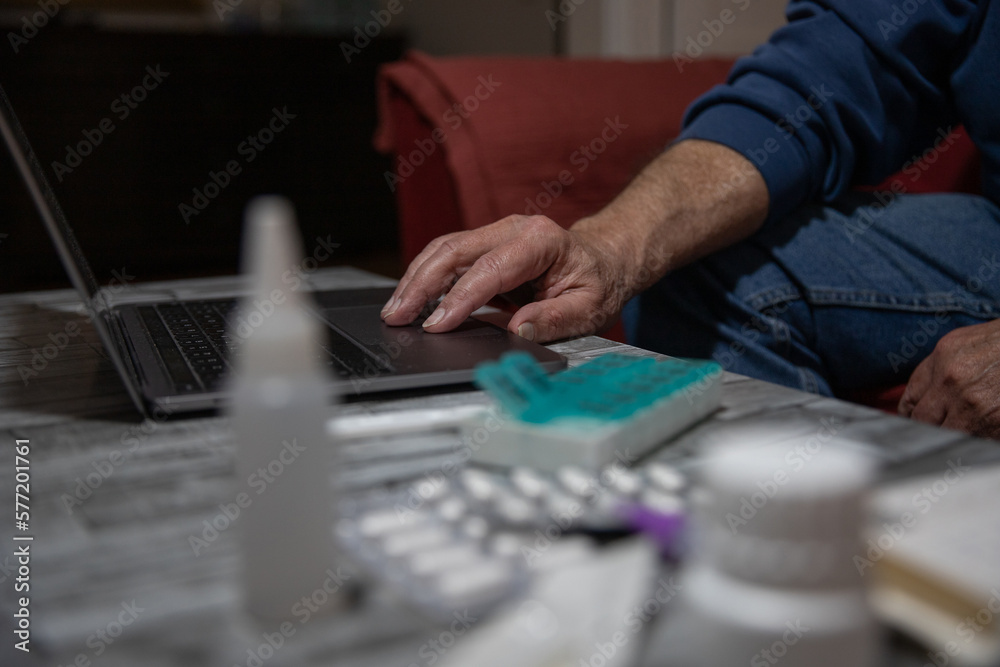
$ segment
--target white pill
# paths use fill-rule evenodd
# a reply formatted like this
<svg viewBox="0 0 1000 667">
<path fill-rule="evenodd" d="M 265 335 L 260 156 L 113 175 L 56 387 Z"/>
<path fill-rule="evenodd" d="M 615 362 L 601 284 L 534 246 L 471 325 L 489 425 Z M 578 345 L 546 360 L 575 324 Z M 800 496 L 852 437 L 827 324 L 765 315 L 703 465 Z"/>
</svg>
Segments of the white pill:
<svg viewBox="0 0 1000 667">
<path fill-rule="evenodd" d="M 683 512 L 684 508 L 684 502 L 679 496 L 658 491 L 654 489 L 648 489 L 642 493 L 641 500 L 641 504 L 657 512 L 664 514 L 679 514 Z"/>
<path fill-rule="evenodd" d="M 467 469 L 462 471 L 461 476 L 461 482 L 467 494 L 476 501 L 485 503 L 490 501 L 495 495 L 497 491 L 497 485 L 493 476 L 483 471 L 475 469 Z"/>
<path fill-rule="evenodd" d="M 683 489 L 686 483 L 684 476 L 677 470 L 671 466 L 663 463 L 654 462 L 647 465 L 645 471 L 648 479 L 661 490 L 670 493 L 676 493 Z"/>
<path fill-rule="evenodd" d="M 391 509 L 369 511 L 358 518 L 358 530 L 364 537 L 378 537 L 399 530 L 403 530 L 426 521 L 427 517 L 423 513 L 411 512 L 399 513 Z"/>
<path fill-rule="evenodd" d="M 513 486 L 525 496 L 534 499 L 539 498 L 552 489 L 553 485 L 549 479 L 537 471 L 529 468 L 519 467 L 512 470 L 510 474 L 510 480 Z"/>
<path fill-rule="evenodd" d="M 591 518 L 597 518 L 610 519 L 612 524 L 617 523 L 618 513 L 623 503 L 622 498 L 611 493 L 602 493 L 594 499 L 591 510 Z M 607 524 L 605 520 L 602 525 Z"/>
<path fill-rule="evenodd" d="M 503 494 L 496 499 L 494 506 L 494 510 L 500 518 L 509 523 L 519 525 L 530 523 L 535 517 L 537 512 L 534 506 L 528 501 L 522 498 L 508 494 Z"/>
<path fill-rule="evenodd" d="M 420 528 L 390 535 L 385 538 L 382 547 L 385 554 L 391 557 L 401 556 L 417 551 L 439 546 L 449 541 L 451 537 L 450 531 L 441 526 L 426 526 Z"/>
<path fill-rule="evenodd" d="M 583 470 L 573 466 L 568 466 L 560 469 L 556 474 L 557 478 L 564 487 L 571 493 L 578 496 L 586 496 L 596 484 L 595 478 Z"/>
<path fill-rule="evenodd" d="M 638 495 L 642 489 L 644 485 L 642 477 L 633 471 L 625 470 L 616 470 L 609 468 L 601 478 L 609 480 L 611 489 L 625 496 L 632 497 Z"/>
<path fill-rule="evenodd" d="M 422 576 L 439 574 L 446 570 L 469 567 L 484 557 L 483 552 L 471 544 L 466 543 L 422 552 L 414 554 L 409 561 L 410 569 L 415 575 Z"/>
<path fill-rule="evenodd" d="M 481 539 L 487 536 L 491 530 L 489 524 L 484 518 L 477 516 L 471 516 L 462 522 L 461 527 L 462 532 L 467 536 L 474 539 Z"/>
<path fill-rule="evenodd" d="M 523 535 L 517 533 L 505 532 L 501 532 L 493 535 L 489 541 L 489 549 L 491 553 L 505 557 L 521 555 L 521 548 L 527 544 Z"/>
<path fill-rule="evenodd" d="M 438 504 L 436 509 L 439 515 L 446 521 L 453 522 L 457 521 L 467 514 L 468 509 L 467 504 L 463 499 L 456 497 L 449 497 Z"/>
<path fill-rule="evenodd" d="M 583 511 L 583 506 L 582 502 L 567 495 L 561 492 L 554 492 L 545 499 L 545 505 L 547 513 L 552 517 L 558 517 L 563 520 L 568 516 L 572 521 L 582 515 Z"/>
<path fill-rule="evenodd" d="M 425 479 L 415 484 L 413 489 L 420 498 L 429 502 L 433 502 L 441 499 L 448 495 L 451 490 L 450 485 L 447 480 L 437 481 L 433 481 L 430 479 Z"/>
<path fill-rule="evenodd" d="M 443 596 L 452 600 L 498 593 L 507 589 L 513 578 L 513 572 L 512 567 L 507 559 L 498 559 L 441 575 L 438 580 L 438 589 Z"/>
</svg>

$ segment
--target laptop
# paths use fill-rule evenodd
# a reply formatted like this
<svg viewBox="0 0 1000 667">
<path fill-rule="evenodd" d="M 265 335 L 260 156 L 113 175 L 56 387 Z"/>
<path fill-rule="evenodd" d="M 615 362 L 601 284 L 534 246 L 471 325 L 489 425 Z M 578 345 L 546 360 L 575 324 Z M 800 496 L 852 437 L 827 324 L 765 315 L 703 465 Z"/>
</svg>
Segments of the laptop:
<svg viewBox="0 0 1000 667">
<path fill-rule="evenodd" d="M 227 377 L 240 345 L 234 328 L 239 327 L 238 294 L 199 301 L 155 302 L 114 305 L 106 288 L 100 287 L 3 88 L 0 86 L 0 131 L 69 277 L 91 315 L 103 345 L 138 409 L 148 415 L 176 415 L 217 409 L 227 404 Z M 471 383 L 475 366 L 509 351 L 527 351 L 549 371 L 565 367 L 565 357 L 486 322 L 470 318 L 452 333 L 425 334 L 419 320 L 409 327 L 388 327 L 378 316 L 393 287 L 311 292 L 316 304 L 312 314 L 329 328 L 323 355 L 336 384 L 335 393 L 360 394 Z"/>
</svg>

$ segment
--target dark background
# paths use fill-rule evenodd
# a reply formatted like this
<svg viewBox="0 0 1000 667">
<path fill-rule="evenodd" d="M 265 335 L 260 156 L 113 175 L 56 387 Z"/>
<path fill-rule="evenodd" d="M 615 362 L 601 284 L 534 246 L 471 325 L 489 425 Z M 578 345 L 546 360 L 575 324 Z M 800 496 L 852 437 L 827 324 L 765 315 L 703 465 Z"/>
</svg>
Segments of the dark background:
<svg viewBox="0 0 1000 667">
<path fill-rule="evenodd" d="M 404 46 L 399 38 L 379 38 L 347 63 L 340 50 L 341 35 L 222 33 L 132 33 L 49 25 L 15 54 L 6 37 L 0 45 L 0 79 L 101 285 L 124 267 L 137 281 L 236 272 L 242 212 L 247 201 L 261 192 L 288 195 L 297 206 L 307 254 L 312 253 L 317 235 L 342 244 L 329 264 L 351 264 L 390 274 L 398 271 L 394 201 L 382 175 L 391 164 L 370 145 L 376 122 L 375 77 L 378 65 L 398 58 Z M 0 235 L 0 291 L 66 286 L 68 281 L 6 148 L 0 150 Z M 244 170 L 187 226 L 178 209 L 209 181 L 209 171 L 221 172 L 230 160 L 238 160 Z M 59 184 L 51 163 L 65 160 L 67 143 L 75 146 L 106 117 L 117 128 Z M 236 151 L 240 143 L 266 126 L 275 108 L 286 108 L 298 117 L 250 164 Z M 171 73 L 124 121 L 112 111 L 112 101 L 141 83 L 149 65 Z"/>
</svg>

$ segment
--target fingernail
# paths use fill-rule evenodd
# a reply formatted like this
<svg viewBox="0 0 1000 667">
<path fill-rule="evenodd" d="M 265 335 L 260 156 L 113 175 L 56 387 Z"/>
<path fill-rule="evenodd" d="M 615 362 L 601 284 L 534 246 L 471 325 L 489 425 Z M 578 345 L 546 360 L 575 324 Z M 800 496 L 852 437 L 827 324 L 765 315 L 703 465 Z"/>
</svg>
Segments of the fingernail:
<svg viewBox="0 0 1000 667">
<path fill-rule="evenodd" d="M 527 322 L 520 325 L 517 330 L 518 335 L 532 342 L 534 338 L 534 329 L 533 324 Z"/>
<path fill-rule="evenodd" d="M 384 318 L 392 315 L 399 307 L 400 297 L 390 298 L 382 310 L 380 315 Z"/>
<path fill-rule="evenodd" d="M 444 318 L 446 314 L 446 310 L 440 307 L 439 307 L 429 316 L 422 326 L 425 328 L 433 326 L 439 323 Z"/>
</svg>

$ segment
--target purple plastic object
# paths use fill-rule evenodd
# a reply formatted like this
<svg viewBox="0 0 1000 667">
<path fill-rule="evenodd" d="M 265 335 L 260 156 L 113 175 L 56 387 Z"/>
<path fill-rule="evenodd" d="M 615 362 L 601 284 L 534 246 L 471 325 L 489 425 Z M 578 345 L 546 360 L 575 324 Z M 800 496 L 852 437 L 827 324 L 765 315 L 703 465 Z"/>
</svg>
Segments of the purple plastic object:
<svg viewBox="0 0 1000 667">
<path fill-rule="evenodd" d="M 682 553 L 684 531 L 686 523 L 685 517 L 682 513 L 666 514 L 655 511 L 640 505 L 633 505 L 623 509 L 623 515 L 626 521 L 635 529 L 650 537 L 658 547 L 662 555 L 673 558 L 678 558 Z"/>
</svg>

